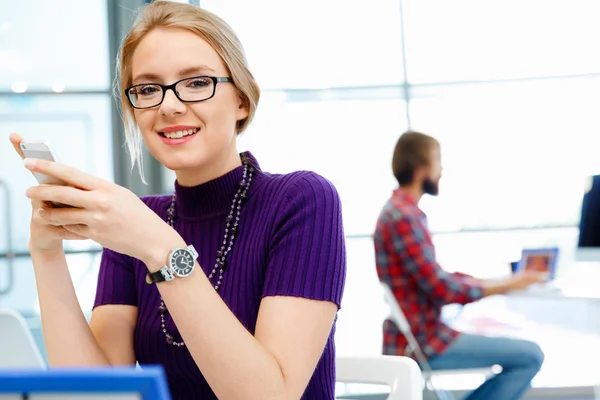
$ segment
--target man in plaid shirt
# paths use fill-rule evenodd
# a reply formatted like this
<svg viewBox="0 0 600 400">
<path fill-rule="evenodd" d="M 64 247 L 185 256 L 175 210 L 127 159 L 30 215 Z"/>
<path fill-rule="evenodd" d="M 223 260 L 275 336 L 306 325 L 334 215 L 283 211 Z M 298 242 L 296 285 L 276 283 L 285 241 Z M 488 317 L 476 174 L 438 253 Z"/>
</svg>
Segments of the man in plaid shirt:
<svg viewBox="0 0 600 400">
<path fill-rule="evenodd" d="M 377 270 L 380 280 L 390 286 L 411 327 L 413 332 L 432 369 L 450 369 L 490 367 L 497 364 L 503 366 L 503 372 L 489 380 L 467 396 L 467 400 L 507 400 L 520 399 L 529 387 L 532 379 L 538 372 L 543 362 L 544 356 L 538 345 L 528 341 L 503 338 L 496 338 L 460 333 L 445 325 L 441 320 L 441 310 L 444 305 L 452 303 L 467 304 L 485 296 L 523 289 L 532 284 L 545 281 L 546 275 L 531 271 L 516 274 L 507 279 L 488 281 L 480 280 L 462 273 L 449 273 L 443 270 L 436 261 L 434 245 L 427 227 L 425 215 L 417 205 L 423 194 L 437 195 L 442 171 L 440 145 L 436 139 L 418 132 L 406 132 L 398 140 L 393 155 L 392 168 L 399 185 L 383 209 L 379 217 L 374 238 Z M 388 320 L 384 323 L 383 354 L 413 356 L 406 339 L 392 322 Z"/>
</svg>

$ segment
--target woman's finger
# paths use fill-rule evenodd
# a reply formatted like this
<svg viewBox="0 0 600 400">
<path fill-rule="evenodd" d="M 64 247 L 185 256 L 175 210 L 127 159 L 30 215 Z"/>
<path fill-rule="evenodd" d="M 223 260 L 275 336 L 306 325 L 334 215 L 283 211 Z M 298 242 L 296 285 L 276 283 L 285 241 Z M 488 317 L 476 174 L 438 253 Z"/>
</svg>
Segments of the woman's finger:
<svg viewBox="0 0 600 400">
<path fill-rule="evenodd" d="M 60 226 L 69 225 L 86 224 L 88 220 L 88 211 L 80 208 L 40 208 L 38 211 L 38 215 L 47 222 L 52 225 Z"/>
<path fill-rule="evenodd" d="M 16 133 L 12 133 L 9 135 L 9 139 L 15 150 L 20 156 L 23 160 L 25 157 L 20 147 L 20 143 L 24 140 L 21 136 Z"/>
<path fill-rule="evenodd" d="M 85 237 L 89 236 L 86 234 L 89 229 L 88 226 L 81 224 L 74 224 L 72 225 L 64 225 L 63 228 L 72 234 L 81 237 Z"/>
<path fill-rule="evenodd" d="M 90 208 L 92 205 L 92 194 L 91 192 L 68 186 L 52 185 L 37 185 L 29 188 L 26 192 L 27 197 L 40 203 L 49 202 L 56 202 L 79 208 Z"/>
<path fill-rule="evenodd" d="M 72 232 L 68 230 L 61 226 L 53 226 L 49 228 L 52 229 L 54 234 L 64 240 L 87 240 L 88 238 Z"/>
<path fill-rule="evenodd" d="M 109 182 L 91 175 L 72 167 L 62 164 L 56 162 L 39 159 L 26 158 L 24 160 L 26 168 L 33 172 L 41 173 L 61 180 L 67 183 L 68 185 L 87 190 L 101 188 L 108 184 Z"/>
</svg>

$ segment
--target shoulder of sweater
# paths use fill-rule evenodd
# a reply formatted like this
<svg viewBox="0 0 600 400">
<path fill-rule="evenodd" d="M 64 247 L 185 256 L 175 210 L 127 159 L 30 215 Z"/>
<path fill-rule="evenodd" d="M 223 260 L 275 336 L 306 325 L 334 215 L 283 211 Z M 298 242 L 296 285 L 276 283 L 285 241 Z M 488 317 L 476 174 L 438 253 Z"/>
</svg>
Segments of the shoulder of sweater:
<svg viewBox="0 0 600 400">
<path fill-rule="evenodd" d="M 145 203 L 148 207 L 154 211 L 167 207 L 171 200 L 172 195 L 151 195 L 147 196 L 144 196 L 139 199 Z"/>
<path fill-rule="evenodd" d="M 271 192 L 279 197 L 282 196 L 288 199 L 298 196 L 317 196 L 329 198 L 337 200 L 339 196 L 336 188 L 329 180 L 319 174 L 312 171 L 301 170 L 283 174 L 277 174 L 265 173 L 265 189 Z"/>
</svg>

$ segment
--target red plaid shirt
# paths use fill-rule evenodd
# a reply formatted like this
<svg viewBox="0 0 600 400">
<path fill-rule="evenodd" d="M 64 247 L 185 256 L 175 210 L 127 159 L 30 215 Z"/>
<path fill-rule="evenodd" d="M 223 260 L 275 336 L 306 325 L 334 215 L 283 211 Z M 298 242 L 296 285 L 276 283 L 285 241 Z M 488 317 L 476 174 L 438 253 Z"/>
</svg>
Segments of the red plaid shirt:
<svg viewBox="0 0 600 400">
<path fill-rule="evenodd" d="M 378 278 L 389 285 L 406 317 L 419 344 L 427 357 L 441 354 L 459 334 L 441 322 L 441 310 L 443 305 L 454 303 L 467 304 L 483 297 L 483 289 L 477 280 L 465 274 L 457 273 L 449 273 L 443 270 L 436 261 L 434 247 L 426 223 L 426 216 L 419 208 L 417 202 L 402 189 L 397 189 L 384 207 L 379 217 L 374 238 Z M 384 324 L 383 354 L 412 356 L 407 346 L 407 341 L 391 321 L 386 320 Z"/>
</svg>

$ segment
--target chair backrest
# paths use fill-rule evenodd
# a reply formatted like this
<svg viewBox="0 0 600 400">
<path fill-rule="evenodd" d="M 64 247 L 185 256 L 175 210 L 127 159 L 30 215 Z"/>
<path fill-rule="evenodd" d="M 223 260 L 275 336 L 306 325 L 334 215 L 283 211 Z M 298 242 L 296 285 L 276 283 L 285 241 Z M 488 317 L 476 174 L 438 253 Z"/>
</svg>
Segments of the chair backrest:
<svg viewBox="0 0 600 400">
<path fill-rule="evenodd" d="M 382 292 L 383 290 L 384 299 L 390 309 L 390 316 L 392 321 L 396 325 L 403 335 L 408 336 L 413 336 L 409 323 L 406 317 L 398 303 L 394 294 L 390 287 L 385 283 L 381 281 Z"/>
<path fill-rule="evenodd" d="M 390 392 L 387 400 L 422 400 L 424 383 L 421 371 L 415 361 L 407 357 L 397 356 L 385 356 L 352 357 L 337 357 L 336 362 L 336 382 L 386 385 L 390 387 Z"/>
<path fill-rule="evenodd" d="M 431 369 L 426 357 L 411 329 L 410 325 L 406 317 L 397 301 L 393 292 L 389 286 L 385 283 L 381 282 L 381 285 L 385 301 L 388 305 L 390 309 L 390 314 L 392 322 L 395 324 L 407 340 L 408 348 L 416 360 L 423 371 L 430 371 Z"/>
<path fill-rule="evenodd" d="M 0 310 L 0 369 L 7 368 L 44 368 L 45 364 L 42 356 L 37 346 L 24 318 L 17 312 L 5 310 Z"/>
</svg>

